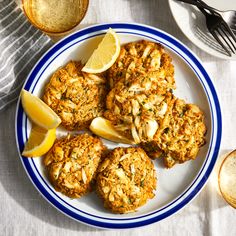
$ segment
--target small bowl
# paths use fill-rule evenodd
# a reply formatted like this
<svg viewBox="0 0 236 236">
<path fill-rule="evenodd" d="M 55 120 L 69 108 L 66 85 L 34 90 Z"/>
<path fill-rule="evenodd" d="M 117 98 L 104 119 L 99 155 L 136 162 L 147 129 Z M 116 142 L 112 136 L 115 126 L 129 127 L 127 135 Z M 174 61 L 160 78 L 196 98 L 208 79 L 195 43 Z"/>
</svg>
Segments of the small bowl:
<svg viewBox="0 0 236 236">
<path fill-rule="evenodd" d="M 80 16 L 74 24 L 69 27 L 65 29 L 65 27 L 61 30 L 51 30 L 45 25 L 40 24 L 33 16 L 33 15 L 30 4 L 32 3 L 32 0 L 22 0 L 22 8 L 26 16 L 31 23 L 33 25 L 45 33 L 52 36 L 57 35 L 64 35 L 69 33 L 78 26 L 85 16 L 88 8 L 89 2 L 89 0 L 83 0 L 79 1 L 84 5 L 80 8 L 82 8 L 82 12 Z"/>
<path fill-rule="evenodd" d="M 236 208 L 236 150 L 234 150 L 227 155 L 221 164 L 218 175 L 218 183 L 220 192 L 226 202 L 234 208 Z"/>
</svg>

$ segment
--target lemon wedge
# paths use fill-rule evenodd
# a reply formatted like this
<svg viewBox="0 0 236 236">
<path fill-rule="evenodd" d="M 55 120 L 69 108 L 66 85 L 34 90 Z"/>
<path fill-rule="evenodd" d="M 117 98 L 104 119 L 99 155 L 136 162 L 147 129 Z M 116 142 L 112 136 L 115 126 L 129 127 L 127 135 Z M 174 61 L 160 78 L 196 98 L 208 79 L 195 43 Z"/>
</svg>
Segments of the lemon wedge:
<svg viewBox="0 0 236 236">
<path fill-rule="evenodd" d="M 22 90 L 21 95 L 21 100 L 23 108 L 27 115 L 33 122 L 34 123 L 43 128 L 48 130 L 56 128 L 61 122 L 61 120 L 55 112 L 46 104 L 40 99 L 32 94 L 25 90 Z"/>
<path fill-rule="evenodd" d="M 97 48 L 93 53 L 89 59 L 86 64 L 82 69 L 82 71 L 89 73 L 100 73 L 105 71 L 111 67 L 115 62 L 120 52 L 120 41 L 118 36 L 115 32 L 115 31 L 110 28 L 107 32 L 102 40 L 99 44 Z"/>
<path fill-rule="evenodd" d="M 90 125 L 90 127 L 89 127 L 92 132 L 97 135 L 108 140 L 113 141 L 118 143 L 133 144 L 134 144 L 133 140 L 130 140 L 119 134 L 115 129 L 109 120 L 106 119 L 101 117 L 94 118 Z"/>
<path fill-rule="evenodd" d="M 38 126 L 33 126 L 28 140 L 26 144 L 25 145 L 24 152 L 23 150 L 22 155 L 28 157 L 32 157 L 41 156 L 48 152 L 49 150 L 53 145 L 56 138 L 56 129 L 54 129 L 46 130 Z"/>
</svg>

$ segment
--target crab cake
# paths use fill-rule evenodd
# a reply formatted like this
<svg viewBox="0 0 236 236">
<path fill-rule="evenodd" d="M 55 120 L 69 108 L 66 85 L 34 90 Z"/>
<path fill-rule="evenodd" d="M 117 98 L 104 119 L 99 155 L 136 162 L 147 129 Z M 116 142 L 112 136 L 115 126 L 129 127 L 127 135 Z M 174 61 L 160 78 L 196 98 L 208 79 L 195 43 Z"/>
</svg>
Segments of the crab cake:
<svg viewBox="0 0 236 236">
<path fill-rule="evenodd" d="M 148 143 L 143 143 L 142 146 L 147 152 L 151 157 L 163 157 L 165 166 L 168 168 L 170 168 L 177 163 L 182 163 L 192 159 L 195 159 L 201 146 L 205 145 L 205 141 L 206 127 L 204 121 L 204 114 L 197 105 L 191 104 L 186 104 L 182 99 L 176 99 L 173 108 L 168 115 L 165 123 L 160 130 L 156 133 L 152 142 Z"/>
<path fill-rule="evenodd" d="M 166 92 L 165 94 L 159 93 L 158 86 L 155 86 L 154 82 L 147 79 L 140 80 L 136 79 L 138 80 L 133 80 L 127 83 L 119 82 L 109 93 L 107 97 L 106 103 L 107 109 L 104 115 L 106 118 L 112 122 L 116 129 L 122 133 L 128 138 L 134 140 L 137 144 L 141 142 L 151 141 L 153 138 L 172 103 L 173 97 L 172 93 Z"/>
<path fill-rule="evenodd" d="M 121 79 L 129 80 L 131 76 L 139 77 L 141 75 L 152 77 L 158 77 L 159 81 L 166 90 L 175 89 L 174 68 L 171 57 L 165 52 L 164 48 L 161 44 L 148 41 L 144 40 L 140 40 L 142 41 L 128 43 L 122 46 L 121 49 L 120 54 L 114 65 L 108 70 L 108 76 L 110 83 L 111 88 L 115 86 Z"/>
<path fill-rule="evenodd" d="M 81 70 L 83 66 L 80 62 L 71 61 L 65 66 L 57 70 L 52 76 L 50 80 L 45 89 L 43 97 L 43 101 L 55 111 L 62 120 L 62 124 L 65 128 L 69 130 L 73 130 L 87 128 L 90 124 L 93 118 L 98 116 L 102 116 L 105 108 L 105 99 L 107 92 L 106 85 L 106 81 L 103 75 L 99 74 L 90 74 L 82 72 Z"/>
<path fill-rule="evenodd" d="M 105 150 L 105 146 L 104 146 L 99 138 L 91 136 L 85 133 L 85 134 L 78 135 L 73 137 L 69 135 L 66 137 L 56 140 L 53 146 L 47 154 L 44 160 L 44 164 L 48 171 L 50 180 L 57 191 L 61 192 L 69 197 L 74 198 L 78 198 L 91 190 L 91 186 L 94 180 L 97 170 L 99 164 L 101 160 L 103 151 Z"/>
<path fill-rule="evenodd" d="M 156 172 L 153 164 L 149 157 L 146 154 L 143 149 L 136 147 L 123 148 L 119 147 L 110 152 L 106 158 L 98 168 L 97 182 L 96 189 L 98 194 L 104 202 L 104 206 L 110 210 L 115 213 L 127 213 L 135 211 L 139 207 L 145 204 L 147 200 L 152 198 L 155 196 L 154 191 L 156 188 Z"/>
</svg>

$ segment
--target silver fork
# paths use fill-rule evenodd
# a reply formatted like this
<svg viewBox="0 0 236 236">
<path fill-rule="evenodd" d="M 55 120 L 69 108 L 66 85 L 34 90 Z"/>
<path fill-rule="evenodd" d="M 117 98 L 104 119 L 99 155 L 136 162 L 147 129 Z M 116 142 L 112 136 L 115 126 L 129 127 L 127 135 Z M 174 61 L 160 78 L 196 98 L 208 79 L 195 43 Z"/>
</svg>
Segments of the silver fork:
<svg viewBox="0 0 236 236">
<path fill-rule="evenodd" d="M 218 13 L 225 21 L 228 24 L 232 31 L 236 34 L 236 11 L 234 10 L 222 11 L 214 8 L 206 4 L 204 1 L 200 0 L 176 0 L 179 1 L 187 3 L 200 7 L 202 6 L 203 7 L 206 9 L 211 10 Z"/>
<path fill-rule="evenodd" d="M 219 14 L 214 12 L 210 10 L 210 12 L 206 11 L 203 7 L 198 6 L 199 10 L 205 15 L 206 20 L 206 24 L 209 31 L 213 36 L 216 40 L 222 47 L 227 53 L 230 57 L 232 51 L 233 55 L 236 51 L 236 38 L 234 34 L 226 23 L 223 19 Z"/>
<path fill-rule="evenodd" d="M 197 0 L 197 2 L 201 3 L 204 7 L 205 8 L 209 10 L 212 10 L 216 12 L 220 15 L 221 15 L 221 16 L 229 26 L 230 27 L 233 32 L 234 30 L 236 34 L 236 12 L 235 10 L 231 10 L 223 11 L 219 10 L 208 5 L 203 1 L 201 0 Z"/>
</svg>

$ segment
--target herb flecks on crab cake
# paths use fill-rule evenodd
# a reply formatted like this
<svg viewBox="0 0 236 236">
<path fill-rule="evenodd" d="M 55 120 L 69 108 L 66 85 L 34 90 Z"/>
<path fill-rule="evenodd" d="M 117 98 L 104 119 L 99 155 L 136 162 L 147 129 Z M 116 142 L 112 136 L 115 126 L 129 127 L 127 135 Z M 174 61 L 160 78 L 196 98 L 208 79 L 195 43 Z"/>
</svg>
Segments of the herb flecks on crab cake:
<svg viewBox="0 0 236 236">
<path fill-rule="evenodd" d="M 167 92 L 164 94 L 158 93 L 158 89 L 155 88 L 155 84 L 151 82 L 150 86 L 149 80 L 145 81 L 135 80 L 128 83 L 119 82 L 109 93 L 106 100 L 107 109 L 104 116 L 111 121 L 116 129 L 121 133 L 127 137 L 134 140 L 137 144 L 141 142 L 151 141 L 158 130 L 164 119 L 169 109 L 171 108 L 173 100 L 173 93 Z"/>
<path fill-rule="evenodd" d="M 44 165 L 46 166 L 49 176 L 50 180 L 54 187 L 57 191 L 61 192 L 67 196 L 73 198 L 78 198 L 92 190 L 92 185 L 95 179 L 97 171 L 98 166 L 102 159 L 102 155 L 106 149 L 102 142 L 99 138 L 88 135 L 87 133 L 75 136 L 70 136 L 64 137 L 56 140 L 53 146 L 50 150 L 46 155 L 44 161 Z"/>
<path fill-rule="evenodd" d="M 205 144 L 205 137 L 206 129 L 203 112 L 195 104 L 187 104 L 182 100 L 178 99 L 172 94 L 172 90 L 175 89 L 174 70 L 171 57 L 165 51 L 163 46 L 157 43 L 142 40 L 142 41 L 129 43 L 122 46 L 120 55 L 114 65 L 109 69 L 108 74 L 111 90 L 107 96 L 106 105 L 107 109 L 104 114 L 107 119 L 111 121 L 116 129 L 127 137 L 134 140 L 136 144 L 141 144 L 150 157 L 162 157 L 167 168 L 173 167 L 175 163 L 182 163 L 188 160 L 195 159 L 200 147 Z"/>
<path fill-rule="evenodd" d="M 152 142 L 146 143 L 142 143 L 142 147 L 143 147 L 150 157 L 156 158 L 161 157 L 163 158 L 165 166 L 169 168 L 173 167 L 176 163 L 183 163 L 189 160 L 195 159 L 199 151 L 200 147 L 204 145 L 205 143 L 206 126 L 204 120 L 204 114 L 197 105 L 193 104 L 188 104 L 183 101 L 185 100 L 176 99 L 174 103 L 173 110 L 172 108 L 166 117 L 166 121 L 155 135 Z"/>
<path fill-rule="evenodd" d="M 115 213 L 127 213 L 135 211 L 139 207 L 145 204 L 147 201 L 155 196 L 154 192 L 156 188 L 157 179 L 156 178 L 156 172 L 153 164 L 150 158 L 146 154 L 143 149 L 136 147 L 123 148 L 119 147 L 110 152 L 102 163 L 98 169 L 98 173 L 96 183 L 96 189 L 98 194 L 104 202 L 104 206 L 108 209 Z"/>
<path fill-rule="evenodd" d="M 128 43 L 122 46 L 120 54 L 116 62 L 108 71 L 108 79 L 110 82 L 111 89 L 106 100 L 106 107 L 107 109 L 104 116 L 111 121 L 117 130 L 129 138 L 134 140 L 137 144 L 141 142 L 151 141 L 158 130 L 160 125 L 172 103 L 172 89 L 175 89 L 174 68 L 171 58 L 165 51 L 163 46 L 157 43 L 144 40 Z"/>
<path fill-rule="evenodd" d="M 175 89 L 174 68 L 171 57 L 165 52 L 164 48 L 161 44 L 144 40 L 139 41 L 125 44 L 121 47 L 120 55 L 112 67 L 108 71 L 108 77 L 110 84 L 111 88 L 115 86 L 120 80 L 128 80 L 132 77 L 147 76 L 150 78 L 158 78 L 160 85 L 167 90 Z"/>
<path fill-rule="evenodd" d="M 95 117 L 102 116 L 105 109 L 105 98 L 107 93 L 106 82 L 105 77 L 101 74 L 91 74 L 83 72 L 81 70 L 83 66 L 80 62 L 71 61 L 63 67 L 59 68 L 52 76 L 49 82 L 46 86 L 43 97 L 43 101 L 55 111 L 62 120 L 62 124 L 66 129 L 71 130 L 75 130 L 79 129 L 88 128 L 91 122 Z"/>
</svg>

